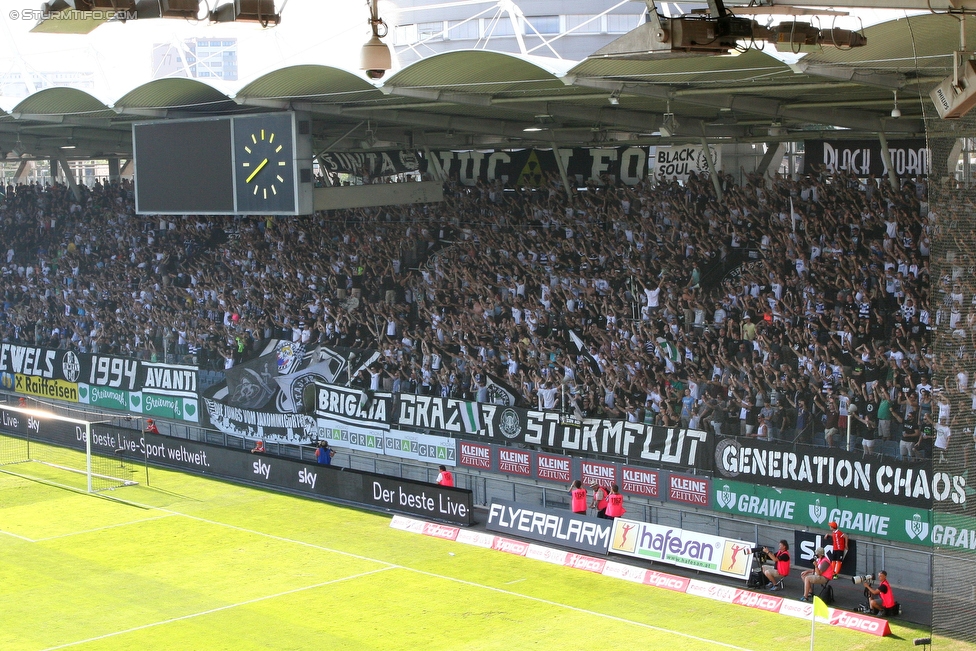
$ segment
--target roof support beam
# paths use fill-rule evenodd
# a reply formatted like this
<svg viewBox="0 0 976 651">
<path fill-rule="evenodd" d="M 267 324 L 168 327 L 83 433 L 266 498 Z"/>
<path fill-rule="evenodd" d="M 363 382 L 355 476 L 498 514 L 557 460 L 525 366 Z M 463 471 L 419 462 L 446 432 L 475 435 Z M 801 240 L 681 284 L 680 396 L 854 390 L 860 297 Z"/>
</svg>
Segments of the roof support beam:
<svg viewBox="0 0 976 651">
<path fill-rule="evenodd" d="M 539 98 L 520 98 L 516 103 L 508 98 L 498 99 L 485 95 L 466 93 L 434 91 L 416 88 L 392 87 L 389 92 L 395 95 L 435 101 L 435 105 L 440 102 L 480 107 L 493 107 L 529 115 L 549 115 L 576 121 L 585 121 L 602 129 L 628 131 L 648 134 L 657 130 L 661 122 L 661 116 L 657 114 L 609 107 L 601 108 L 568 103 L 572 99 L 584 98 L 590 100 L 594 99 L 593 94 L 550 98 L 546 100 Z M 741 126 L 729 125 L 715 126 L 706 126 L 708 137 L 742 137 L 748 135 L 747 130 Z M 679 136 L 700 137 L 700 131 L 679 131 Z M 407 104 L 397 106 L 409 110 L 417 107 Z M 382 110 L 394 110 L 394 107 L 386 106 Z"/>
<path fill-rule="evenodd" d="M 339 116 L 381 121 L 389 123 L 497 136 L 525 141 L 538 141 L 539 137 L 535 137 L 523 130 L 527 123 L 494 119 L 474 118 L 426 113 L 415 111 L 346 107 L 308 102 L 289 102 L 278 100 L 268 100 L 253 98 L 237 98 L 238 103 L 269 108 L 285 109 L 289 108 L 320 115 Z M 561 143 L 579 142 L 582 138 L 568 134 L 557 133 L 551 136 Z"/>
<path fill-rule="evenodd" d="M 836 126 L 873 132 L 878 132 L 885 126 L 880 117 L 859 111 L 838 110 L 794 109 L 787 108 L 787 103 L 754 96 L 733 96 L 721 97 L 689 96 L 680 98 L 683 103 L 714 108 L 723 108 L 771 118 L 786 118 L 813 124 L 830 124 Z M 616 91 L 668 100 L 673 98 L 674 90 L 667 86 L 628 83 L 601 79 L 585 78 L 575 78 L 572 84 L 592 88 L 598 88 L 611 92 Z M 925 130 L 921 120 L 907 119 L 898 124 L 899 131 L 907 131 L 916 132 Z"/>
</svg>

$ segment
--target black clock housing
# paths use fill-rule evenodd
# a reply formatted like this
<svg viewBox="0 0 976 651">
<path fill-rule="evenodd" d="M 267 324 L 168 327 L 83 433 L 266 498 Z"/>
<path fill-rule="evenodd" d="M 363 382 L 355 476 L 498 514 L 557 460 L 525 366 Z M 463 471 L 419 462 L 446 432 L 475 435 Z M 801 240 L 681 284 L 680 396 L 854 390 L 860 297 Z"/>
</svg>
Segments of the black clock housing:
<svg viewBox="0 0 976 651">
<path fill-rule="evenodd" d="M 296 169 L 295 134 L 294 113 L 274 113 L 249 116 L 237 116 L 233 121 L 233 161 L 236 191 L 236 212 L 248 214 L 297 214 L 298 175 Z"/>
</svg>

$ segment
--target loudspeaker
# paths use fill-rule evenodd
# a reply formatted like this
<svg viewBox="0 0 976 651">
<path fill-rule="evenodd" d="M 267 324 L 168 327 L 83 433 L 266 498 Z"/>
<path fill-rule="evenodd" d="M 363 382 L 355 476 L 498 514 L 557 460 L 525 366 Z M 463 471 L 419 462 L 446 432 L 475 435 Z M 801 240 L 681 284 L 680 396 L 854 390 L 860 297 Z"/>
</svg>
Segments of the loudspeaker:
<svg viewBox="0 0 976 651">
<path fill-rule="evenodd" d="M 929 93 L 941 118 L 946 119 L 954 119 L 961 118 L 976 105 L 976 63 L 972 60 L 966 60 L 960 64 L 959 73 L 959 87 L 953 86 L 953 76 L 948 77 Z"/>
</svg>

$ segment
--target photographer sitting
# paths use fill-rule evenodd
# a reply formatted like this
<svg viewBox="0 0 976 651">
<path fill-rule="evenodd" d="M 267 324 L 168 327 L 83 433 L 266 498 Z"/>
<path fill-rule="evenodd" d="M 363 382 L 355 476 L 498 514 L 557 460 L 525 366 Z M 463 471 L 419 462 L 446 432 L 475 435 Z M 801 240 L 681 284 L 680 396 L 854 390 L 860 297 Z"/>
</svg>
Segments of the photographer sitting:
<svg viewBox="0 0 976 651">
<path fill-rule="evenodd" d="M 800 601 L 805 602 L 809 601 L 812 595 L 814 585 L 822 585 L 827 583 L 834 575 L 832 563 L 825 555 L 824 549 L 821 547 L 816 549 L 813 569 L 802 572 L 800 576 L 803 580 L 803 596 Z"/>
<path fill-rule="evenodd" d="M 871 614 L 879 614 L 886 615 L 892 612 L 896 605 L 892 589 L 887 579 L 887 574 L 885 570 L 881 570 L 878 574 L 879 583 L 877 588 L 873 587 L 868 579 L 864 581 L 865 589 L 865 595 L 868 596 L 870 608 L 872 609 Z"/>
<path fill-rule="evenodd" d="M 764 560 L 768 559 L 774 561 L 773 565 L 764 565 L 763 572 L 768 581 L 766 589 L 774 591 L 783 589 L 783 579 L 789 574 L 791 567 L 791 558 L 789 552 L 789 546 L 787 540 L 780 540 L 778 550 L 774 553 L 767 548 L 763 548 Z"/>
</svg>

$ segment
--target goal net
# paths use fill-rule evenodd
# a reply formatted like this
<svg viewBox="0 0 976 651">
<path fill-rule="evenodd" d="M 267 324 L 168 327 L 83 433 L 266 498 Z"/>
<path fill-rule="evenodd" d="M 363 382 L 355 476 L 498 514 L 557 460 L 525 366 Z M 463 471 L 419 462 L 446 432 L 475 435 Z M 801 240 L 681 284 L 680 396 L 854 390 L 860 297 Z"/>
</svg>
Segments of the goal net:
<svg viewBox="0 0 976 651">
<path fill-rule="evenodd" d="M 136 476 L 142 465 L 132 452 L 118 448 L 111 443 L 115 440 L 104 423 L 62 416 L 47 411 L 0 405 L 0 466 L 9 473 L 37 475 L 57 483 L 63 478 L 65 472 L 78 476 L 79 480 L 62 482 L 89 492 L 103 491 L 137 483 Z M 13 468 L 13 464 L 41 464 L 45 470 L 33 470 L 25 466 Z"/>
</svg>

